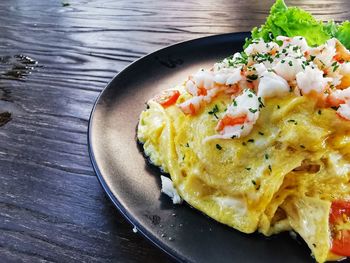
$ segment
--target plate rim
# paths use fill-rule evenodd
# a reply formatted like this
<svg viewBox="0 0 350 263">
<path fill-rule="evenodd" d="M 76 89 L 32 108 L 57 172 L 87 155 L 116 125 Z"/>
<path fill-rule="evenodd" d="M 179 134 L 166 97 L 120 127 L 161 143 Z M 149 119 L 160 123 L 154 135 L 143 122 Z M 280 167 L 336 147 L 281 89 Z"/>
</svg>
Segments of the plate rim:
<svg viewBox="0 0 350 263">
<path fill-rule="evenodd" d="M 161 250 L 167 256 L 178 262 L 192 262 L 187 258 L 185 258 L 171 247 L 162 242 L 158 242 L 157 238 L 151 233 L 131 215 L 128 211 L 119 201 L 114 195 L 107 184 L 100 170 L 99 170 L 92 145 L 92 125 L 95 111 L 101 98 L 104 94 L 118 77 L 121 74 L 132 67 L 140 61 L 156 54 L 159 52 L 185 44 L 197 41 L 203 41 L 218 38 L 222 38 L 235 36 L 243 39 L 250 36 L 250 32 L 243 31 L 241 32 L 235 32 L 219 34 L 215 34 L 183 41 L 179 42 L 160 48 L 137 59 L 126 66 L 113 77 L 100 92 L 94 103 L 89 117 L 87 133 L 87 142 L 90 161 L 100 184 L 112 203 L 129 223 L 136 228 L 141 235 L 153 245 Z"/>
</svg>

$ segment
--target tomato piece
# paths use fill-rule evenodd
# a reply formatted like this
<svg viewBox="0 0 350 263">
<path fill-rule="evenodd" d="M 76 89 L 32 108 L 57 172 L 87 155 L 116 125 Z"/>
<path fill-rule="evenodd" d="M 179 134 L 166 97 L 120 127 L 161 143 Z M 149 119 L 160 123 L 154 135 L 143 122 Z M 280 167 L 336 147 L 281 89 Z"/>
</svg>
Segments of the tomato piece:
<svg viewBox="0 0 350 263">
<path fill-rule="evenodd" d="M 220 120 L 216 129 L 219 131 L 221 131 L 227 126 L 232 126 L 242 124 L 246 121 L 247 116 L 246 115 L 237 117 L 232 117 L 228 115 L 226 115 Z"/>
<path fill-rule="evenodd" d="M 337 200 L 332 202 L 330 215 L 329 220 L 331 227 L 332 243 L 331 252 L 332 252 L 338 255 L 345 256 L 350 256 L 350 201 Z"/>
<path fill-rule="evenodd" d="M 155 97 L 155 101 L 161 105 L 165 108 L 170 106 L 176 103 L 177 100 L 180 95 L 180 92 L 177 90 L 167 90 L 162 93 L 162 94 Z"/>
</svg>

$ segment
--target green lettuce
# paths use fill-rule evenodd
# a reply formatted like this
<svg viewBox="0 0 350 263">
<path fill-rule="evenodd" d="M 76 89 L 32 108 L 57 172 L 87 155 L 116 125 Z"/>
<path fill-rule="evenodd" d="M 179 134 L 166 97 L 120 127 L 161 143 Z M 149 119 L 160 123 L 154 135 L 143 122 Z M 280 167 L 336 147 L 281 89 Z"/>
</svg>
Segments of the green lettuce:
<svg viewBox="0 0 350 263">
<path fill-rule="evenodd" d="M 287 7 L 283 0 L 277 0 L 271 8 L 270 13 L 266 21 L 266 23 L 258 28 L 257 27 L 253 28 L 251 38 L 246 40 L 245 47 L 251 43 L 253 39 L 263 38 L 266 41 L 276 40 L 276 37 L 280 35 L 292 37 L 295 36 L 303 36 L 310 46 L 317 46 L 325 43 L 329 39 L 335 37 L 349 49 L 350 47 L 350 22 L 346 21 L 341 24 L 338 24 L 333 21 L 326 22 L 318 21 L 309 13 L 297 7 Z"/>
</svg>

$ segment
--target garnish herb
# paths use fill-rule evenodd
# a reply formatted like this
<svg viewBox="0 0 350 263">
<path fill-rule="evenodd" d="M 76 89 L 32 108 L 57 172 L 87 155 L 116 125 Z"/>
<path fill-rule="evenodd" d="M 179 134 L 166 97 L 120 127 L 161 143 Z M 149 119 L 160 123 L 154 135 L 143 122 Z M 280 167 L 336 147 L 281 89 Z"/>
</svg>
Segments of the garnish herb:
<svg viewBox="0 0 350 263">
<path fill-rule="evenodd" d="M 258 75 L 254 74 L 250 75 L 249 76 L 248 74 L 247 79 L 252 81 L 257 79 L 258 77 Z"/>
<path fill-rule="evenodd" d="M 333 68 L 333 72 L 335 72 L 339 67 L 339 65 L 335 65 Z"/>
<path fill-rule="evenodd" d="M 260 97 L 258 97 L 258 100 L 260 104 L 259 106 L 260 108 L 265 107 L 264 103 L 262 102 L 262 98 Z"/>
<path fill-rule="evenodd" d="M 219 109 L 217 105 L 216 104 L 212 110 L 208 112 L 208 114 L 213 115 L 214 115 L 217 120 L 218 118 L 219 117 L 215 114 L 219 112 Z"/>
<path fill-rule="evenodd" d="M 255 109 L 249 108 L 249 111 L 253 113 L 257 112 L 257 109 Z"/>
</svg>

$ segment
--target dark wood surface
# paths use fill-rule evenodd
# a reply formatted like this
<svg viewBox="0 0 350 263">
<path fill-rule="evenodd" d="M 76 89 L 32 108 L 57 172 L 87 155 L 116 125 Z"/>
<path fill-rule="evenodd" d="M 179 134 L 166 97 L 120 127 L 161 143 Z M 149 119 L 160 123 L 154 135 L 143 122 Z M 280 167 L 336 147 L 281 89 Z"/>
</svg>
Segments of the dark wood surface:
<svg viewBox="0 0 350 263">
<path fill-rule="evenodd" d="M 138 234 L 134 234 L 131 226 L 112 205 L 101 188 L 90 163 L 87 145 L 87 129 L 90 111 L 98 95 L 112 77 L 133 61 L 148 53 L 177 42 L 209 35 L 231 32 L 246 31 L 263 22 L 273 1 L 228 0 L 224 1 L 159 1 L 125 0 L 121 1 L 85 0 L 1 0 L 0 5 L 0 262 L 167 262 L 171 260 Z M 320 19 L 344 20 L 350 18 L 350 4 L 346 1 L 309 1 L 286 1 L 290 5 L 298 5 L 310 11 Z"/>
</svg>

